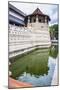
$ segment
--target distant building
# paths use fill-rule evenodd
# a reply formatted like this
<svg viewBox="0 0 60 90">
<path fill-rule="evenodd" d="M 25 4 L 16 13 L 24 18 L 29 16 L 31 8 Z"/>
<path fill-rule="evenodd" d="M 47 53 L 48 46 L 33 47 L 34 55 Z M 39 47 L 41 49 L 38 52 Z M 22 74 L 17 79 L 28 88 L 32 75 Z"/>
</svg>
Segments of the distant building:
<svg viewBox="0 0 60 90">
<path fill-rule="evenodd" d="M 49 27 L 48 23 L 50 20 L 49 16 L 42 13 L 38 7 L 32 14 L 28 15 L 25 14 L 20 10 L 13 6 L 9 4 L 9 56 L 10 58 L 17 55 L 24 53 L 28 51 L 32 51 L 31 50 L 36 48 L 37 47 L 42 48 L 40 47 L 44 48 L 42 47 L 46 48 L 44 47 L 50 47 L 51 43 L 50 38 Z"/>
<path fill-rule="evenodd" d="M 9 24 L 14 24 L 20 26 L 24 26 L 25 25 L 24 21 L 26 14 L 25 14 L 20 10 L 13 6 L 14 5 L 9 4 Z"/>
</svg>

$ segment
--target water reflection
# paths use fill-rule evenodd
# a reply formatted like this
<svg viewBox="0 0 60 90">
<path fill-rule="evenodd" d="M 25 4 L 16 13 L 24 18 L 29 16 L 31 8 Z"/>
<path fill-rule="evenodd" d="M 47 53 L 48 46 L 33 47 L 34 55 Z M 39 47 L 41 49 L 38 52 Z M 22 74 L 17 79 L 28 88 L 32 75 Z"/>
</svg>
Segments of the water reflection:
<svg viewBox="0 0 60 90">
<path fill-rule="evenodd" d="M 30 56 L 33 57 L 30 62 L 28 62 L 28 64 L 26 65 L 25 70 L 26 73 L 30 73 L 30 75 L 34 75 L 35 77 L 38 77 L 39 75 L 43 75 L 46 74 L 46 75 L 48 74 L 48 70 L 50 69 L 48 68 L 48 55 L 49 55 L 49 52 L 47 50 L 43 50 L 43 51 L 39 50 L 35 52 Z M 30 62 L 32 63 L 30 64 Z M 40 52 L 39 51 L 40 51 Z M 43 55 L 42 55 L 43 54 Z"/>
<path fill-rule="evenodd" d="M 50 54 L 49 55 L 54 58 L 56 58 L 58 53 L 58 46 L 56 45 L 54 45 L 50 47 L 50 51 L 49 52 Z"/>
<path fill-rule="evenodd" d="M 19 81 L 28 82 L 32 84 L 34 86 L 38 86 L 51 85 L 51 82 L 54 71 L 55 66 L 56 62 L 56 58 L 57 56 L 58 50 L 57 46 L 51 46 L 51 48 L 49 49 L 39 49 L 32 52 L 23 57 L 22 57 L 17 60 L 16 59 L 16 63 L 15 61 L 10 68 L 12 72 L 14 78 L 18 79 Z"/>
<path fill-rule="evenodd" d="M 24 72 L 21 76 L 20 75 L 18 79 L 19 81 L 28 82 L 31 83 L 33 86 L 47 86 L 47 85 L 51 85 L 51 80 L 52 80 L 52 77 L 54 72 L 54 68 L 55 68 L 55 61 L 53 61 L 53 59 L 51 57 L 49 57 L 48 66 L 49 67 L 48 74 L 40 75 L 37 77 L 35 76 L 35 74 L 31 75 L 30 73 Z M 55 59 L 54 60 L 55 60 Z"/>
</svg>

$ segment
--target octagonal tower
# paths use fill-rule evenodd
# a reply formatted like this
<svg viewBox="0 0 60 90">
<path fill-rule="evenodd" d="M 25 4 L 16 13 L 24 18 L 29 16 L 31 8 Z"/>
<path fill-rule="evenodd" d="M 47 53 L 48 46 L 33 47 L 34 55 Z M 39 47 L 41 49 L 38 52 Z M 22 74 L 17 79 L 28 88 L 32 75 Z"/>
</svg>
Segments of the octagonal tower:
<svg viewBox="0 0 60 90">
<path fill-rule="evenodd" d="M 34 34 L 36 36 L 34 38 L 35 42 L 38 42 L 40 44 L 38 45 L 43 45 L 50 46 L 51 45 L 50 36 L 49 29 L 49 25 L 50 17 L 47 15 L 42 13 L 38 7 L 32 14 L 26 16 L 25 21 L 25 25 L 26 23 L 27 28 L 30 28 Z M 38 43 L 36 43 L 36 44 L 37 44 Z"/>
</svg>

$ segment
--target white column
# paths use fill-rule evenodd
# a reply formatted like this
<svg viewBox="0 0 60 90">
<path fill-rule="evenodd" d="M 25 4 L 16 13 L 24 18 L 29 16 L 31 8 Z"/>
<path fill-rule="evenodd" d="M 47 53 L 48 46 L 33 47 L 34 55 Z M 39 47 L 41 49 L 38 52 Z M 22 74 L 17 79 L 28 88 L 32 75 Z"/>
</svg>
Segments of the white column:
<svg viewBox="0 0 60 90">
<path fill-rule="evenodd" d="M 30 16 L 28 16 L 28 23 L 30 23 Z"/>
<path fill-rule="evenodd" d="M 38 22 L 38 15 L 36 15 L 36 22 Z"/>
<path fill-rule="evenodd" d="M 45 15 L 45 23 L 47 23 L 47 17 Z"/>
</svg>

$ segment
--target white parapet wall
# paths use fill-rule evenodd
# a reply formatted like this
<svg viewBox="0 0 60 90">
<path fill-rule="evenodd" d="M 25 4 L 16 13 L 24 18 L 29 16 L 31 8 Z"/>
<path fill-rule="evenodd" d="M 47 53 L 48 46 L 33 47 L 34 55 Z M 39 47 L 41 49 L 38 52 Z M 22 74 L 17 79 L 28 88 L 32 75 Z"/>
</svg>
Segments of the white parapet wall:
<svg viewBox="0 0 60 90">
<path fill-rule="evenodd" d="M 50 47 L 51 43 L 50 39 L 50 35 L 48 29 L 48 25 L 46 24 L 41 23 L 43 24 L 33 24 L 35 23 L 32 24 L 27 27 L 21 27 L 13 25 L 10 25 L 9 23 L 9 57 L 12 57 L 26 52 L 36 48 L 36 46 L 41 47 L 39 48 L 43 47 L 41 48 L 46 47 Z"/>
</svg>

